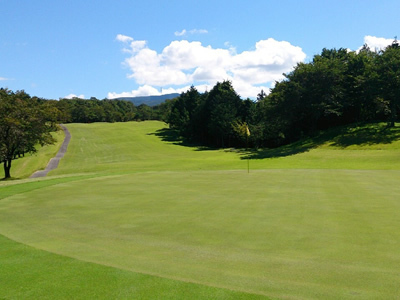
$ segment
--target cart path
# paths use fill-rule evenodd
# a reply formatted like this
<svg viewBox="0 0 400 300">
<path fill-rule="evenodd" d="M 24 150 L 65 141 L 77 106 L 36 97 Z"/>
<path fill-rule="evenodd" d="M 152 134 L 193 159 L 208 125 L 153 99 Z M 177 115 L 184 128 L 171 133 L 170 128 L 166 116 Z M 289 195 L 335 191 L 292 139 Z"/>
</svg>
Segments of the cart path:
<svg viewBox="0 0 400 300">
<path fill-rule="evenodd" d="M 45 177 L 48 173 L 49 172 L 57 168 L 60 160 L 63 157 L 67 150 L 67 148 L 71 138 L 71 135 L 69 131 L 63 124 L 60 125 L 63 130 L 65 134 L 65 137 L 63 142 L 56 156 L 50 160 L 45 170 L 37 171 L 30 176 L 30 178 L 32 178 Z"/>
</svg>

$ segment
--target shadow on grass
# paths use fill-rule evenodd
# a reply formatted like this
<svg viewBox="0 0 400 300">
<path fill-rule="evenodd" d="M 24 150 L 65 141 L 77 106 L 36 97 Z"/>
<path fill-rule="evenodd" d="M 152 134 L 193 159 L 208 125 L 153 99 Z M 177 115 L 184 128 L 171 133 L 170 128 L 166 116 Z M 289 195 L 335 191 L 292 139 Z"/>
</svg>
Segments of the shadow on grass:
<svg viewBox="0 0 400 300">
<path fill-rule="evenodd" d="M 196 152 L 197 151 L 216 150 L 217 148 L 210 147 L 202 145 L 198 143 L 194 143 L 182 137 L 177 130 L 168 128 L 163 128 L 158 130 L 153 133 L 148 133 L 148 135 L 154 135 L 160 138 L 162 141 L 171 143 L 175 145 L 183 146 L 188 147 L 195 148 Z"/>
<path fill-rule="evenodd" d="M 271 149 L 251 150 L 242 150 L 242 159 L 259 159 L 284 157 L 306 152 L 328 142 L 330 146 L 344 149 L 351 146 L 365 146 L 379 144 L 389 144 L 400 139 L 400 127 L 389 127 L 384 123 L 371 123 L 367 124 L 356 124 L 334 128 L 324 131 L 309 138 L 303 139 L 294 143 Z"/>
<path fill-rule="evenodd" d="M 333 147 L 346 148 L 353 145 L 364 146 L 378 144 L 389 144 L 400 139 L 400 127 L 389 127 L 384 123 L 371 123 L 367 124 L 356 124 L 338 127 L 323 131 L 311 137 L 286 145 L 276 148 L 254 149 L 224 149 L 228 152 L 235 152 L 240 154 L 242 159 L 260 159 L 285 157 L 310 151 L 310 150 L 326 143 Z M 217 149 L 190 142 L 181 137 L 177 131 L 169 128 L 162 128 L 153 133 L 149 133 L 149 135 L 154 135 L 158 137 L 163 141 L 182 146 L 196 148 L 196 151 L 213 150 Z"/>
<path fill-rule="evenodd" d="M 252 159 L 250 160 L 263 159 L 272 158 L 285 157 L 301 153 L 306 152 L 317 146 L 316 144 L 312 144 L 308 143 L 301 144 L 295 143 L 297 144 L 291 144 L 283 146 L 277 148 L 267 149 L 269 148 L 261 149 L 244 149 L 240 151 L 241 159 Z"/>
<path fill-rule="evenodd" d="M 347 130 L 340 135 L 338 135 L 332 139 L 333 143 L 330 145 L 345 148 L 353 145 L 357 145 L 361 146 L 365 145 L 384 144 L 389 144 L 400 138 L 400 127 L 389 127 L 381 123 L 377 123 L 356 127 L 346 128 Z"/>
<path fill-rule="evenodd" d="M 22 178 L 17 178 L 13 177 L 9 178 L 1 177 L 0 179 L 0 183 L 1 182 L 16 181 L 20 179 Z"/>
</svg>

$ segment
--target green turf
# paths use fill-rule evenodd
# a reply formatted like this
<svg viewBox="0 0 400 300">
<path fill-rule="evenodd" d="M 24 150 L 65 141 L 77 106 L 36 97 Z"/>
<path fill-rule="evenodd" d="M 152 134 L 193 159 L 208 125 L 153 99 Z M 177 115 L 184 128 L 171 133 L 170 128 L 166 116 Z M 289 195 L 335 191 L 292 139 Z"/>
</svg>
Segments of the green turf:
<svg viewBox="0 0 400 300">
<path fill-rule="evenodd" d="M 0 261 L 1 270 L 0 275 L 0 299 L 197 299 L 201 298 L 246 299 L 261 299 L 260 296 L 242 293 L 173 280 L 166 279 L 105 266 L 81 261 L 35 249 L 13 241 L 0 235 L 1 250 Z"/>
<path fill-rule="evenodd" d="M 165 124 L 156 121 L 145 122 L 104 124 L 100 123 L 90 124 L 69 124 L 68 127 L 72 135 L 72 141 L 65 156 L 61 161 L 59 169 L 53 171 L 51 175 L 65 174 L 86 173 L 116 174 L 149 171 L 176 170 L 190 170 L 237 169 L 246 167 L 246 162 L 240 162 L 238 154 L 233 152 L 206 150 L 196 147 L 187 147 L 179 145 L 179 141 L 163 142 L 163 139 L 169 139 L 164 135 Z"/>
<path fill-rule="evenodd" d="M 21 244 L 6 240 L 10 248 L 10 261 L 18 262 L 18 250 L 20 246 L 30 255 L 41 252 L 43 263 L 51 265 L 54 258 L 62 261 L 60 271 L 77 275 L 77 282 L 65 283 L 67 289 L 75 288 L 88 297 L 94 293 L 102 294 L 103 282 L 111 298 L 127 298 L 128 286 L 108 280 L 116 271 L 123 281 L 142 286 L 141 281 L 152 280 L 154 287 L 143 284 L 140 293 L 155 299 L 154 286 L 166 284 L 164 297 L 200 298 L 252 297 L 256 294 L 273 298 L 360 299 L 394 299 L 399 295 L 400 267 L 400 233 L 399 140 L 397 129 L 392 129 L 385 138 L 383 124 L 374 124 L 357 128 L 345 128 L 305 141 L 279 149 L 258 152 L 212 150 L 180 145 L 157 121 L 144 123 L 68 125 L 73 137 L 67 154 L 48 179 L 0 183 L 0 233 Z M 78 283 L 86 277 L 79 273 L 80 268 L 102 278 L 94 288 L 86 290 Z M 0 298 L 30 297 L 36 285 L 32 284 L 20 295 L 17 286 L 10 287 Z M 53 291 L 46 282 L 35 290 L 40 295 Z M 32 262 L 22 262 L 16 269 L 34 270 L 36 265 Z M 30 280 L 13 274 L 15 270 L 7 274 L 11 281 L 26 282 Z M 186 283 L 196 284 L 195 293 L 186 297 L 188 288 Z M 51 277 L 51 271 L 42 271 L 37 276 Z M 250 157 L 251 172 L 247 173 L 246 156 Z M 137 274 L 148 274 L 145 280 Z M 22 244 L 46 251 L 34 250 Z M 231 289 L 242 294 L 232 294 Z"/>
</svg>

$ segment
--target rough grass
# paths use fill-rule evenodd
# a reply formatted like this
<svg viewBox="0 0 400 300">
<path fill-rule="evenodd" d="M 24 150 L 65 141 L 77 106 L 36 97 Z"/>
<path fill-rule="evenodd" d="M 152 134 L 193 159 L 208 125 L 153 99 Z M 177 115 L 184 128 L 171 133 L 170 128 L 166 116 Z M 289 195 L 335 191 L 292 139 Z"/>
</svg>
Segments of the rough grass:
<svg viewBox="0 0 400 300">
<path fill-rule="evenodd" d="M 2 238 L 11 250 L 3 262 L 9 265 L 5 281 L 0 280 L 0 298 L 37 298 L 29 295 L 49 295 L 65 297 L 50 286 L 60 284 L 84 297 L 124 298 L 138 296 L 146 298 L 227 298 L 265 296 L 274 298 L 361 299 L 395 298 L 399 295 L 400 265 L 399 245 L 400 203 L 399 138 L 397 129 L 391 129 L 391 138 L 377 137 L 370 143 L 366 137 L 386 129 L 382 123 L 342 128 L 284 148 L 254 152 L 214 150 L 185 146 L 159 122 L 119 124 L 71 124 L 69 128 L 73 137 L 67 153 L 51 177 L 35 181 L 0 183 L 0 233 L 16 241 L 47 252 L 36 250 Z M 18 250 L 22 247 L 28 256 L 42 255 L 44 265 L 53 265 L 53 259 L 59 259 L 59 270 L 77 278 L 67 283 L 56 276 L 53 283 L 46 282 L 53 275 L 51 270 L 37 271 L 37 266 L 33 261 L 21 259 Z M 91 277 L 101 279 L 90 289 L 79 283 L 87 277 L 86 272 L 93 272 Z M 36 284 L 16 271 L 23 270 L 45 279 Z M 129 284 L 142 287 L 137 295 L 129 288 Z M 26 289 L 20 294 L 20 286 L 16 282 L 26 282 Z M 349 137 L 354 130 L 358 132 L 354 144 Z M 14 282 L 9 289 L 3 289 L 2 282 Z M 251 170 L 248 175 L 246 159 L 249 155 Z M 158 295 L 154 286 L 165 286 Z"/>
</svg>

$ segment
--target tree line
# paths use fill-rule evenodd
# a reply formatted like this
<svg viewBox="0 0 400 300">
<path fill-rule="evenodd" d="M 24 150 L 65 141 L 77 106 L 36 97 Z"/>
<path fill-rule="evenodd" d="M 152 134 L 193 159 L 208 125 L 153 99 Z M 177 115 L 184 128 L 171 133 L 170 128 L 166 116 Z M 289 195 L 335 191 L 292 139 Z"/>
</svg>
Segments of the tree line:
<svg viewBox="0 0 400 300">
<path fill-rule="evenodd" d="M 371 51 L 366 44 L 358 52 L 351 52 L 346 49 L 323 49 L 321 54 L 315 55 L 310 63 L 298 63 L 290 73 L 284 74 L 285 79 L 276 83 L 268 95 L 262 90 L 255 101 L 248 99 L 242 100 L 232 87 L 231 82 L 225 81 L 217 83 L 210 92 L 201 94 L 193 87 L 168 104 L 169 111 L 165 120 L 171 128 L 176 129 L 181 135 L 189 140 L 211 146 L 222 147 L 244 146 L 247 139 L 251 147 L 275 147 L 286 144 L 330 127 L 359 122 L 387 121 L 389 126 L 394 126 L 397 120 L 400 103 L 400 47 L 396 39 L 390 46 L 378 52 Z M 249 129 L 250 136 L 243 135 L 243 125 Z"/>
<path fill-rule="evenodd" d="M 57 117 L 60 123 L 82 123 L 105 122 L 121 122 L 134 121 L 157 120 L 161 118 L 157 115 L 157 110 L 144 104 L 136 106 L 130 101 L 114 99 L 116 100 L 104 99 L 102 100 L 92 97 L 89 99 L 82 99 L 78 98 L 54 100 L 42 100 L 48 102 L 52 106 L 58 110 L 59 114 Z"/>
<path fill-rule="evenodd" d="M 99 100 L 95 98 L 87 99 L 82 99 L 76 98 L 72 99 L 48 100 L 36 97 L 32 97 L 23 90 L 14 92 L 8 89 L 0 88 L 0 164 L 3 163 L 5 178 L 11 178 L 11 171 L 12 161 L 23 156 L 27 153 L 36 153 L 38 145 L 54 144 L 54 139 L 50 133 L 58 130 L 57 124 L 62 123 L 118 122 L 150 120 L 153 119 L 161 119 L 156 108 L 152 108 L 146 105 L 140 105 L 136 107 L 130 101 L 116 100 Z"/>
<path fill-rule="evenodd" d="M 14 92 L 7 89 L 0 88 L 0 163 L 3 163 L 6 177 L 10 177 L 11 160 L 28 153 L 35 152 L 38 144 L 48 144 L 54 142 L 51 132 L 57 129 L 56 123 L 124 122 L 128 121 L 161 120 L 167 123 L 183 137 L 193 142 L 215 147 L 275 147 L 286 144 L 330 127 L 358 122 L 388 121 L 388 126 L 394 126 L 397 120 L 400 103 L 400 46 L 396 39 L 390 46 L 378 52 L 372 51 L 366 46 L 356 52 L 351 52 L 346 49 L 323 49 L 321 54 L 315 55 L 310 63 L 298 63 L 290 73 L 284 74 L 285 79 L 276 83 L 268 95 L 262 90 L 257 96 L 257 102 L 249 99 L 242 100 L 229 81 L 218 82 L 209 92 L 199 93 L 193 85 L 189 90 L 178 97 L 153 107 L 143 104 L 136 107 L 130 101 L 89 98 L 91 99 L 71 99 L 49 100 L 30 96 L 23 91 Z"/>
</svg>

